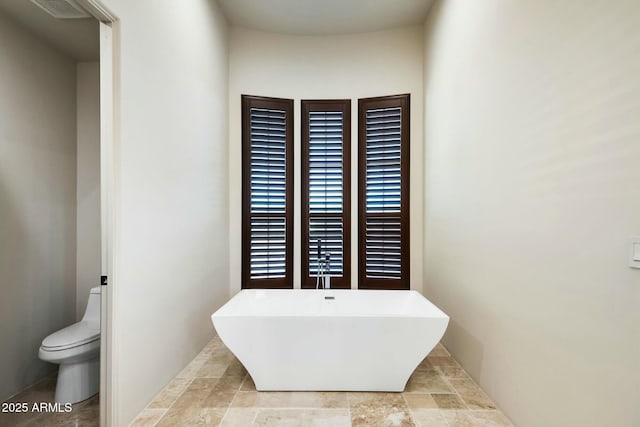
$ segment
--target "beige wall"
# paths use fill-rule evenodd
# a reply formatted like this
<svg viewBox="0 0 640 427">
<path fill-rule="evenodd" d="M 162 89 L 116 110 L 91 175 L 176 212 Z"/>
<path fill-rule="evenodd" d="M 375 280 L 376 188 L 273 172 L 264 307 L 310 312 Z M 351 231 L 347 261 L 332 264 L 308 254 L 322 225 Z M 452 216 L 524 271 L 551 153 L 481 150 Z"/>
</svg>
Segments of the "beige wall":
<svg viewBox="0 0 640 427">
<path fill-rule="evenodd" d="M 425 216 L 424 251 L 425 294 L 452 317 L 444 343 L 518 427 L 550 426 L 640 426 L 640 309 L 640 270 L 628 268 L 629 237 L 640 234 L 640 3 L 632 0 L 570 2 L 489 0 L 481 2 L 446 0 L 434 4 L 425 26 Z"/>
<path fill-rule="evenodd" d="M 77 242 L 76 281 L 77 285 L 76 300 L 76 319 L 80 320 L 84 313 L 91 288 L 99 285 L 101 272 L 101 239 L 100 216 L 100 78 L 98 62 L 77 63 L 77 183 L 76 189 L 77 195 Z"/>
<path fill-rule="evenodd" d="M 201 349 L 214 334 L 210 315 L 228 299 L 228 207 L 227 128 L 228 64 L 227 23 L 216 2 L 212 0 L 195 0 L 187 2 L 148 0 L 107 0 L 106 5 L 120 18 L 121 40 L 121 133 L 116 155 L 115 223 L 114 276 L 110 285 L 113 298 L 113 326 L 114 330 L 113 387 L 116 418 L 113 425 L 125 426 Z"/>
<path fill-rule="evenodd" d="M 76 70 L 74 62 L 50 48 L 0 15 L 0 294 L 0 402 L 39 379 L 54 367 L 38 360 L 38 349 L 44 337 L 75 320 L 76 193 Z"/>
<path fill-rule="evenodd" d="M 241 286 L 241 94 L 294 99 L 294 175 L 296 179 L 294 187 L 294 287 L 299 289 L 301 268 L 300 171 L 300 99 L 352 99 L 352 153 L 357 153 L 357 98 L 411 93 L 411 167 L 411 207 L 411 288 L 420 290 L 422 282 L 422 243 L 423 169 L 422 164 L 423 126 L 422 83 L 423 33 L 421 27 L 409 27 L 396 30 L 359 34 L 323 36 L 301 36 L 261 32 L 234 27 L 231 32 L 230 45 L 229 130 L 230 197 L 229 202 L 230 233 L 229 240 L 231 294 L 237 293 Z M 352 247 L 352 287 L 357 287 L 357 156 L 352 155 Z"/>
</svg>

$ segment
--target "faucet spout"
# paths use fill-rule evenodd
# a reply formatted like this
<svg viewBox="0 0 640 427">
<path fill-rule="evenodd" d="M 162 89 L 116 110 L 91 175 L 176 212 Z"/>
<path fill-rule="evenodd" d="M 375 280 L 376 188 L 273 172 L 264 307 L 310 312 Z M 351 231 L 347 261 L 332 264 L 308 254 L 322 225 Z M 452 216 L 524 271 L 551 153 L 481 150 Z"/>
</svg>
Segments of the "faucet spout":
<svg viewBox="0 0 640 427">
<path fill-rule="evenodd" d="M 324 288 L 323 267 L 323 263 L 321 257 L 321 241 L 319 238 L 317 241 L 317 261 L 316 284 L 316 289 L 320 289 L 322 285 Z"/>
<path fill-rule="evenodd" d="M 324 281 L 323 286 L 324 284 L 324 289 L 329 289 L 331 288 L 330 283 L 330 253 L 327 253 L 325 257 L 324 268 L 323 277 Z"/>
</svg>

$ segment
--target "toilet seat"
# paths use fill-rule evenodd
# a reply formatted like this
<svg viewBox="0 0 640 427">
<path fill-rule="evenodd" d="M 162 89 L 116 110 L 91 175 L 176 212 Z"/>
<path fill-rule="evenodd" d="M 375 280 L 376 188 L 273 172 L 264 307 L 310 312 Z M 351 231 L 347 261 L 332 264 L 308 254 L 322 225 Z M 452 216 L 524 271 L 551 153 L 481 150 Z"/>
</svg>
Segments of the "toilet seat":
<svg viewBox="0 0 640 427">
<path fill-rule="evenodd" d="M 88 322 L 84 321 L 79 322 L 64 328 L 48 336 L 43 340 L 41 348 L 46 351 L 58 351 L 67 350 L 97 341 L 100 339 L 100 329 L 90 326 Z"/>
</svg>

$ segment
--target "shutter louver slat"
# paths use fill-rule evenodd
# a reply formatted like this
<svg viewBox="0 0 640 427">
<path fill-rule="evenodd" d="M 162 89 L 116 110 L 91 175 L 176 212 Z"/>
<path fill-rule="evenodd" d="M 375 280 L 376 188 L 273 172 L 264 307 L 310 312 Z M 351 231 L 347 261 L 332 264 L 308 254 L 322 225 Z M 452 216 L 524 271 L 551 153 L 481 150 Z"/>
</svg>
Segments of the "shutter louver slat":
<svg viewBox="0 0 640 427">
<path fill-rule="evenodd" d="M 376 278 L 399 279 L 401 276 L 401 247 L 400 218 L 374 218 L 368 217 L 366 221 L 366 269 L 367 277 Z"/>
<path fill-rule="evenodd" d="M 402 120 L 402 110 L 401 107 L 374 109 L 366 111 L 366 213 L 400 212 L 401 190 L 400 174 L 401 164 L 401 140 L 400 135 Z"/>
<path fill-rule="evenodd" d="M 284 277 L 286 266 L 286 225 L 285 218 L 281 217 L 258 217 L 251 220 L 251 277 L 256 279 L 271 278 L 279 278 Z"/>
<path fill-rule="evenodd" d="M 342 133 L 343 121 L 341 112 L 309 112 L 309 150 L 309 214 L 333 212 L 337 213 L 342 212 L 343 204 L 343 195 L 342 176 L 343 172 L 342 157 Z"/>
<path fill-rule="evenodd" d="M 287 226 L 286 221 L 287 199 L 287 157 L 286 112 L 282 110 L 263 108 L 251 108 L 250 115 L 250 249 L 249 279 L 272 279 L 285 278 L 287 270 Z"/>
<path fill-rule="evenodd" d="M 321 256 L 330 255 L 330 274 L 335 277 L 342 277 L 344 270 L 344 241 L 343 218 L 333 216 L 324 216 L 323 214 L 339 214 L 343 212 L 343 113 L 339 111 L 311 111 L 308 116 L 309 123 L 308 128 L 308 209 L 309 213 L 308 222 L 309 232 L 307 246 L 309 250 L 309 276 L 318 275 L 317 251 L 318 239 L 322 246 Z"/>
<path fill-rule="evenodd" d="M 401 199 L 402 187 L 401 183 L 402 107 L 366 109 L 365 118 L 365 203 L 365 222 L 364 226 L 365 236 L 364 271 L 367 278 L 400 280 L 402 276 L 402 266 Z"/>
</svg>

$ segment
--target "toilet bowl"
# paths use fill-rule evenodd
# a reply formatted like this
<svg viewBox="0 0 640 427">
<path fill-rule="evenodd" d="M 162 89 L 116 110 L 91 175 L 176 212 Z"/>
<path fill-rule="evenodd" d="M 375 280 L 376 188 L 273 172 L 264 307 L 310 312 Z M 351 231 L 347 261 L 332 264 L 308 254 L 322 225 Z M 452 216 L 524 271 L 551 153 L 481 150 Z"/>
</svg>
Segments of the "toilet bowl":
<svg viewBox="0 0 640 427">
<path fill-rule="evenodd" d="M 87 399 L 99 391 L 100 357 L 100 286 L 91 289 L 85 313 L 81 321 L 64 328 L 46 337 L 43 341 L 39 351 L 39 358 L 44 361 L 60 365 L 58 375 L 55 396 L 55 403 L 75 403 Z"/>
</svg>

